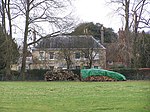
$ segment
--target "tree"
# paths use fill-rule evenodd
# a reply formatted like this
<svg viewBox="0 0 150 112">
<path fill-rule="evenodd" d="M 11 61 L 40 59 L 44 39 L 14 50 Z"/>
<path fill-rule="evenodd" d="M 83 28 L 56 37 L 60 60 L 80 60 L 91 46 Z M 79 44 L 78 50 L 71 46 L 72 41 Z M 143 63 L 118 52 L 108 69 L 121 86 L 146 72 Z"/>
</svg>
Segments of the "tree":
<svg viewBox="0 0 150 112">
<path fill-rule="evenodd" d="M 127 62 L 125 62 L 129 65 L 131 65 L 131 58 L 133 58 L 134 62 L 134 67 L 138 66 L 137 65 L 137 55 L 136 55 L 138 51 L 137 50 L 137 43 L 136 45 L 138 38 L 138 32 L 139 28 L 149 28 L 150 24 L 149 20 L 150 22 L 149 16 L 145 16 L 148 15 L 149 15 L 148 4 L 149 6 L 150 2 L 149 0 L 139 0 L 135 1 L 127 0 L 110 0 L 109 4 L 110 3 L 113 4 L 117 4 L 117 10 L 115 10 L 116 12 L 124 18 L 124 27 L 123 29 L 125 33 L 124 34 L 126 44 L 125 44 L 126 46 L 124 51 L 127 52 L 126 55 L 124 55 L 127 59 L 126 58 Z M 132 48 L 132 49 L 129 48 L 133 47 Z"/>
<path fill-rule="evenodd" d="M 3 31 L 1 24 L 0 26 L 0 53 L 1 51 L 0 56 L 0 70 L 5 68 L 6 66 L 5 57 L 6 51 L 6 47 L 5 44 L 6 46 L 5 42 L 6 44 L 5 39 L 5 35 Z M 5 47 L 4 48 L 4 46 L 5 46 Z"/>
<path fill-rule="evenodd" d="M 135 1 L 129 0 L 108 0 L 110 1 L 106 3 L 113 5 L 114 8 L 114 4 L 118 5 L 115 7 L 115 11 L 119 16 L 120 14 L 122 18 L 123 16 L 124 22 L 123 20 L 124 24 L 124 29 L 125 31 L 130 30 L 134 31 L 137 30 L 139 29 L 137 28 L 148 28 L 150 27 L 150 23 L 149 16 L 145 16 L 148 15 L 150 13 L 149 9 L 148 5 L 149 7 L 150 1 L 148 0 L 133 0 Z"/>
<path fill-rule="evenodd" d="M 59 32 L 59 34 L 68 30 L 72 25 L 73 21 L 69 10 L 67 10 L 67 7 L 69 7 L 71 3 L 71 1 L 69 0 L 39 0 L 1 0 L 0 3 L 0 11 L 2 20 L 2 24 L 4 32 L 5 35 L 6 33 L 6 31 L 9 30 L 9 32 L 7 32 L 12 40 L 13 35 L 12 34 L 12 29 L 18 30 L 19 28 L 23 34 L 23 53 L 22 61 L 21 74 L 23 77 L 23 81 L 25 78 L 26 58 L 27 54 L 27 50 L 29 47 L 30 46 L 36 43 L 42 39 L 42 38 L 46 38 L 47 33 L 51 33 L 47 36 L 52 36 L 50 37 L 56 36 Z M 8 64 L 5 66 L 9 65 L 11 55 L 8 54 Z M 48 31 L 45 27 L 44 29 L 44 26 L 49 27 L 51 28 Z M 32 35 L 34 31 L 35 34 L 36 32 L 37 37 L 35 37 Z M 10 75 L 10 66 L 8 66 L 9 68 L 6 70 L 9 70 L 8 73 Z M 9 28 L 6 27 L 6 22 L 8 22 Z M 11 48 L 11 42 L 8 46 L 8 48 Z M 11 49 L 8 49 L 7 53 L 10 53 Z M 18 22 L 19 20 L 20 24 Z"/>
<path fill-rule="evenodd" d="M 10 0 L 1 0 L 0 3 L 0 12 L 2 23 L 2 27 L 3 33 L 5 37 L 6 45 L 7 49 L 6 50 L 6 55 L 5 55 L 7 59 L 6 62 L 6 71 L 5 69 L 6 73 L 6 80 L 10 80 L 11 78 L 11 68 L 10 68 L 13 56 L 12 54 L 13 50 L 12 47 L 13 49 L 12 43 L 13 45 L 12 40 L 12 24 L 11 19 L 12 21 L 11 17 L 10 6 Z M 8 26 L 9 32 L 5 32 L 7 31 L 7 27 L 6 26 L 8 20 Z"/>
<path fill-rule="evenodd" d="M 58 52 L 59 56 L 60 59 L 64 59 L 66 61 L 67 69 L 70 69 L 72 64 L 73 64 L 72 57 L 72 52 L 70 48 L 64 48 L 62 47 L 59 53 Z M 64 58 L 62 58 L 62 57 L 63 57 Z"/>
<path fill-rule="evenodd" d="M 70 69 L 73 63 L 72 58 L 73 51 L 72 50 L 71 46 L 72 42 L 71 44 L 69 36 L 68 39 L 63 39 L 63 37 L 61 38 L 64 40 L 59 39 L 58 41 L 59 41 L 60 48 L 60 52 L 58 52 L 58 58 L 59 60 L 60 58 L 59 63 L 61 59 L 63 62 L 63 58 L 64 59 L 66 63 L 67 69 Z M 65 42 L 62 42 L 63 41 Z"/>
<path fill-rule="evenodd" d="M 95 39 L 100 40 L 101 34 L 101 24 L 97 23 L 95 24 L 92 22 L 88 23 L 82 23 L 77 26 L 74 30 L 74 31 L 69 34 L 72 35 L 84 35 L 89 34 L 87 35 L 92 35 Z M 110 43 L 116 41 L 117 37 L 117 36 L 116 32 L 115 34 L 112 28 L 108 28 L 104 27 L 104 42 L 106 43 Z"/>
<path fill-rule="evenodd" d="M 150 4 L 150 1 L 144 0 L 140 0 L 142 1 L 137 2 L 137 4 L 133 9 L 133 38 L 134 36 L 133 41 L 133 53 L 134 67 L 138 67 L 138 55 L 137 55 L 139 51 L 137 50 L 139 49 L 137 49 L 139 45 L 137 43 L 139 42 L 136 42 L 140 39 L 138 39 L 139 35 L 138 30 L 140 27 L 140 23 L 144 23 L 146 26 L 145 27 L 147 26 L 150 27 L 149 19 L 150 21 L 150 19 L 143 18 L 142 16 L 143 16 L 145 11 L 143 10 L 147 10 L 143 8 L 148 4 Z M 148 21 L 145 23 L 145 20 L 149 20 Z"/>
<path fill-rule="evenodd" d="M 78 43 L 78 46 L 82 46 L 82 48 L 78 48 L 78 52 L 79 51 L 81 52 L 81 56 L 83 60 L 83 65 L 84 63 L 87 67 L 91 68 L 95 62 L 99 62 L 97 64 L 97 66 L 102 65 L 100 66 L 104 67 L 106 66 L 101 64 L 102 59 L 105 63 L 106 60 L 102 58 L 103 56 L 103 52 L 104 54 L 103 50 L 104 50 L 100 44 L 96 41 L 91 36 L 87 34 L 88 35 L 86 35 L 82 38 L 84 38 L 84 41 L 80 41 L 82 42 Z M 82 63 L 82 60 L 81 61 Z"/>
<path fill-rule="evenodd" d="M 137 48 L 137 52 L 138 51 L 136 55 L 137 55 L 137 67 L 143 68 L 147 68 L 145 67 L 149 68 L 150 66 L 150 34 L 146 33 L 143 31 L 142 33 L 138 34 L 139 38 L 138 36 L 137 46 L 138 44 Z"/>
<path fill-rule="evenodd" d="M 6 71 L 8 71 L 7 68 L 8 70 L 7 66 L 8 62 L 7 64 L 8 58 L 7 54 L 8 56 L 7 52 L 8 52 L 7 48 L 8 49 L 7 45 L 11 43 L 11 48 L 12 46 L 11 51 L 12 49 L 11 54 L 11 61 L 10 59 L 11 63 L 10 61 L 11 64 L 16 63 L 17 63 L 17 61 L 19 57 L 18 47 L 16 43 L 15 43 L 13 39 L 12 40 L 8 34 L 7 35 L 7 37 L 5 35 L 4 30 L 3 31 L 1 24 L 0 27 L 0 70 L 4 70 L 4 71 L 6 75 L 5 75 L 4 79 L 7 80 L 11 80 L 11 75 L 6 74 L 9 73 Z M 6 41 L 6 39 L 8 36 L 10 38 L 8 38 L 9 40 L 10 41 Z"/>
<path fill-rule="evenodd" d="M 111 43 L 116 42 L 117 38 L 117 34 L 113 32 L 115 31 L 111 28 L 105 28 L 104 31 L 104 39 L 105 43 Z"/>
<path fill-rule="evenodd" d="M 47 32 L 45 33 L 43 32 L 44 26 L 45 24 L 47 27 L 47 23 L 51 28 L 49 32 L 52 32 L 48 35 L 52 37 L 57 35 L 57 34 L 62 32 L 66 30 L 66 27 L 64 26 L 68 26 L 68 27 L 72 25 L 71 20 L 68 15 L 70 15 L 70 12 L 67 11 L 65 14 L 65 10 L 68 4 L 69 7 L 70 1 L 68 0 L 39 0 L 11 0 L 11 3 L 12 7 L 11 9 L 12 13 L 14 20 L 12 21 L 16 21 L 22 19 L 24 25 L 16 25 L 16 24 L 14 25 L 20 28 L 18 29 L 21 29 L 23 33 L 23 53 L 21 70 L 21 74 L 23 78 L 24 81 L 25 79 L 25 74 L 26 62 L 27 50 L 29 46 L 34 44 L 41 40 L 42 38 L 46 38 L 45 34 L 47 34 Z M 38 37 L 33 39 L 32 33 L 35 32 L 38 36 Z M 30 40 L 30 44 L 28 41 Z M 32 38 L 33 41 L 31 41 Z"/>
<path fill-rule="evenodd" d="M 93 62 L 95 61 L 95 57 L 98 55 L 99 57 L 100 51 L 98 48 L 97 46 L 97 48 L 91 47 L 92 48 L 81 49 L 81 51 L 84 57 L 85 56 L 87 59 L 86 65 L 90 68 L 92 68 Z M 99 60 L 99 59 L 98 58 L 98 60 Z"/>
</svg>

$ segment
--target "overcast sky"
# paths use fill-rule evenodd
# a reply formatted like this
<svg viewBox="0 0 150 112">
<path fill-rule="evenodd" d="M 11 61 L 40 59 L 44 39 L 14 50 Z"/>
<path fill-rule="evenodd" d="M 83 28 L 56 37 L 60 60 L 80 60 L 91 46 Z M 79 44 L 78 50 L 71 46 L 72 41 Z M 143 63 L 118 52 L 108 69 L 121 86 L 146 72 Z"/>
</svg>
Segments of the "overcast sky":
<svg viewBox="0 0 150 112">
<path fill-rule="evenodd" d="M 89 22 L 100 23 L 104 25 L 104 26 L 108 28 L 108 27 L 113 28 L 115 32 L 118 32 L 119 28 L 123 28 L 124 24 L 123 26 L 123 20 L 122 20 L 123 18 L 116 13 L 116 14 L 114 13 L 115 7 L 117 8 L 118 6 L 113 4 L 112 6 L 108 5 L 109 4 L 105 2 L 110 0 L 75 0 L 74 4 L 76 12 L 76 15 L 84 22 Z M 143 29 L 141 30 L 149 31 L 149 29 L 147 28 Z M 147 4 L 147 10 L 150 10 L 150 8 Z M 149 18 L 150 17 L 149 15 L 145 15 L 145 17 Z"/>
<path fill-rule="evenodd" d="M 88 22 L 100 23 L 104 25 L 106 27 L 110 27 L 114 29 L 116 33 L 122 26 L 121 20 L 118 15 L 117 17 L 116 14 L 114 17 L 114 13 L 113 11 L 110 7 L 106 5 L 106 0 L 75 0 L 74 4 L 76 9 L 75 8 L 77 16 L 83 21 Z"/>
</svg>

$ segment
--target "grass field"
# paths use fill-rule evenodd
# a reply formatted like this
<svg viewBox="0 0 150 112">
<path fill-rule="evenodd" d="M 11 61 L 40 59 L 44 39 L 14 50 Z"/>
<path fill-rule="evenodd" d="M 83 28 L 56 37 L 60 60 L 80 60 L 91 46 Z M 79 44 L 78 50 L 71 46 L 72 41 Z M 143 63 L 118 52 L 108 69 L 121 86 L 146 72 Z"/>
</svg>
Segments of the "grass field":
<svg viewBox="0 0 150 112">
<path fill-rule="evenodd" d="M 150 82 L 146 81 L 128 81 L 124 82 L 0 82 L 0 112 L 150 112 Z"/>
</svg>

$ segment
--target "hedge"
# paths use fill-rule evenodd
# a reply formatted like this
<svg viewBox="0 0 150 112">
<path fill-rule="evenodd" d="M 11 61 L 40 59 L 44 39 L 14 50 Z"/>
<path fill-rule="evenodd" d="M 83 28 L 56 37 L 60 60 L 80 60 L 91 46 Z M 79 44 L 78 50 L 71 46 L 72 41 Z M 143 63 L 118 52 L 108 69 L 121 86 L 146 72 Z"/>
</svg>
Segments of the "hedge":
<svg viewBox="0 0 150 112">
<path fill-rule="evenodd" d="M 150 68 L 137 68 L 139 69 L 133 68 L 116 68 L 114 69 L 110 69 L 113 71 L 123 74 L 127 79 L 128 80 L 150 80 Z"/>
<path fill-rule="evenodd" d="M 141 68 L 137 69 L 133 68 L 113 68 L 115 69 L 111 69 L 109 70 L 113 71 L 123 74 L 126 78 L 128 80 L 150 80 L 150 68 Z M 26 75 L 26 80 L 36 81 L 43 80 L 44 80 L 44 74 L 48 71 L 50 70 L 40 69 L 34 69 L 32 70 L 27 70 Z M 12 80 L 16 81 L 17 80 L 22 80 L 22 76 L 21 76 L 19 71 L 11 71 L 12 76 Z M 3 74 L 5 74 L 4 70 L 0 70 L 0 81 L 4 80 L 5 75 Z M 80 69 L 73 69 L 70 71 L 74 71 L 72 72 L 78 75 L 80 75 Z"/>
<path fill-rule="evenodd" d="M 34 69 L 32 70 L 27 70 L 25 74 L 25 79 L 28 80 L 34 81 L 39 80 L 44 80 L 44 74 L 47 73 L 45 72 L 49 70 L 41 69 Z M 12 69 L 11 73 L 13 82 L 14 81 L 17 81 L 22 80 L 22 76 L 21 76 L 19 71 L 13 71 Z M 5 72 L 1 70 L 0 73 L 0 81 L 3 81 L 5 76 Z"/>
</svg>

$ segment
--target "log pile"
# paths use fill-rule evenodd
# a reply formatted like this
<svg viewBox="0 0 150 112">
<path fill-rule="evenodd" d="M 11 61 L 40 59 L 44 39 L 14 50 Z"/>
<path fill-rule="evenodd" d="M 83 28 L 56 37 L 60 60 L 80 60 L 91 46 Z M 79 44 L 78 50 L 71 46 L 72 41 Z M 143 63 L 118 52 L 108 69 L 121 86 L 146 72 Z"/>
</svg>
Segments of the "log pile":
<svg viewBox="0 0 150 112">
<path fill-rule="evenodd" d="M 88 77 L 84 80 L 87 81 L 103 81 L 101 82 L 106 81 L 116 81 L 116 80 L 107 76 L 92 76 Z"/>
<path fill-rule="evenodd" d="M 63 70 L 60 70 L 56 71 L 48 71 L 44 74 L 45 78 L 45 81 L 75 81 L 79 80 L 79 76 L 78 75 L 73 73 L 72 71 Z"/>
</svg>

